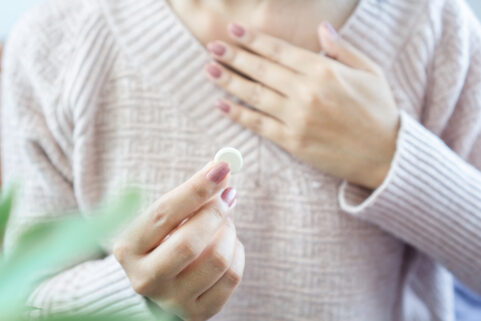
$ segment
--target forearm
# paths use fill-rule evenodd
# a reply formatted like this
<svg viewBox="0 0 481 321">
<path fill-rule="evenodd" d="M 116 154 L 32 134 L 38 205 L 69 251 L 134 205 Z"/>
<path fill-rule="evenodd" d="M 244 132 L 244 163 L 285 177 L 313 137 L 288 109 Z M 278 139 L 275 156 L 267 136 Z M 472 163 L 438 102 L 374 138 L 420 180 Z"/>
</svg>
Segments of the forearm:
<svg viewBox="0 0 481 321">
<path fill-rule="evenodd" d="M 479 276 L 481 269 L 481 237 L 479 233 L 481 229 L 481 173 L 457 155 L 437 137 L 425 129 L 408 115 L 404 114 L 397 144 L 397 150 L 389 174 L 381 186 L 373 192 L 361 189 L 353 185 L 343 184 L 340 195 L 340 203 L 343 210 L 377 225 L 434 258 L 453 272 L 456 276 L 481 293 L 481 280 Z"/>
<path fill-rule="evenodd" d="M 90 261 L 85 262 L 43 281 L 30 296 L 28 305 L 37 308 L 32 313 L 31 318 L 38 318 L 60 314 L 77 315 L 113 315 L 125 317 L 131 317 L 136 320 L 155 320 L 144 298 L 135 292 L 132 288 L 129 280 L 123 270 L 114 257 L 111 255 L 102 260 Z"/>
</svg>

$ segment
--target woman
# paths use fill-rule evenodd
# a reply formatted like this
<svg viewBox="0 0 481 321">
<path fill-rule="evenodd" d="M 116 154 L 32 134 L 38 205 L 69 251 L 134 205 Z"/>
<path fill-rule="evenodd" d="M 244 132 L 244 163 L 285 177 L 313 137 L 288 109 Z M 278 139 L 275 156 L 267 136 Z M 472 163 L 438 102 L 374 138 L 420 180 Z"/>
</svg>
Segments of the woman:
<svg viewBox="0 0 481 321">
<path fill-rule="evenodd" d="M 80 259 L 59 273 L 46 276 L 29 300 L 31 305 L 41 308 L 41 314 L 68 313 L 115 313 L 153 320 L 156 311 L 165 310 L 188 320 L 205 320 L 223 309 L 214 320 L 453 320 L 451 272 L 475 289 L 481 292 L 481 238 L 478 232 L 481 225 L 481 174 L 474 166 L 480 166 L 481 66 L 479 25 L 463 3 L 455 0 L 417 1 L 374 0 L 316 1 L 249 1 L 81 0 L 70 1 L 50 0 L 30 14 L 16 28 L 6 49 L 3 126 L 4 174 L 7 180 L 24 175 L 23 199 L 7 230 L 7 248 L 13 248 L 19 233 L 32 224 L 54 218 L 44 214 L 93 207 L 107 194 L 128 183 L 143 187 L 151 205 L 116 242 L 112 253 L 103 258 Z M 228 169 L 224 163 L 208 165 L 188 180 L 200 163 L 207 162 L 219 147 L 229 145 L 239 148 L 245 156 L 245 171 L 231 179 L 239 195 L 234 215 L 237 231 L 226 217 L 236 203 L 236 192 L 228 187 Z M 185 218 L 191 219 L 172 233 Z M 232 296 L 243 274 L 243 281 Z"/>
</svg>

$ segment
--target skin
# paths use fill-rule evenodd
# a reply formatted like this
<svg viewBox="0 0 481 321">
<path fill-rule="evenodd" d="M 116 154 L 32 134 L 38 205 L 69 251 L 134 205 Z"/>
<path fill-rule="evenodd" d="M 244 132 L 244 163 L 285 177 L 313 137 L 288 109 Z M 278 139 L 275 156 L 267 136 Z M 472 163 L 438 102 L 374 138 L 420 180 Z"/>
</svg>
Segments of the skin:
<svg viewBox="0 0 481 321">
<path fill-rule="evenodd" d="M 271 140 L 306 162 L 325 172 L 369 188 L 376 188 L 384 179 L 393 157 L 399 122 L 399 115 L 387 83 L 380 69 L 362 54 L 334 35 L 324 26 L 317 30 L 318 22 L 328 19 L 337 27 L 343 24 L 355 8 L 358 0 L 320 1 L 304 1 L 302 7 L 294 0 L 177 0 L 171 2 L 172 8 L 199 41 L 207 46 L 216 62 L 205 67 L 208 77 L 219 86 L 255 108 L 251 110 L 226 100 L 217 103 L 225 115 L 236 122 Z M 245 264 L 244 247 L 237 237 L 234 225 L 228 217 L 236 200 L 224 201 L 219 195 L 226 192 L 228 176 L 216 183 L 209 179 L 209 173 L 218 165 L 210 163 L 185 183 L 163 196 L 134 221 L 114 245 L 114 254 L 124 269 L 136 292 L 149 298 L 165 311 L 173 313 L 188 321 L 204 321 L 219 312 L 235 290 L 242 278 Z M 227 27 L 232 20 L 244 23 L 242 37 L 235 36 L 232 25 Z M 317 54 L 322 48 L 327 56 Z M 224 51 L 219 55 L 219 45 Z"/>
<path fill-rule="evenodd" d="M 209 174 L 219 166 L 229 166 L 224 163 L 214 164 L 210 163 L 185 183 L 163 196 L 131 224 L 130 228 L 116 242 L 113 253 L 127 274 L 135 291 L 140 294 L 149 298 L 165 311 L 177 315 L 184 320 L 192 321 L 205 320 L 218 313 L 238 285 L 242 277 L 245 263 L 244 247 L 237 237 L 233 222 L 228 216 L 235 204 L 235 198 L 230 198 L 227 202 L 219 196 L 226 188 L 228 181 L 228 175 L 218 183 L 211 181 Z"/>
<path fill-rule="evenodd" d="M 231 39 L 227 31 L 227 25 L 233 21 L 239 22 L 261 31 L 280 38 L 298 46 L 318 53 L 321 50 L 316 31 L 320 21 L 328 20 L 336 27 L 340 27 L 348 18 L 356 7 L 359 0 L 338 0 L 334 1 L 326 0 L 303 0 L 301 6 L 297 0 L 244 0 L 240 1 L 224 0 L 177 0 L 169 2 L 173 10 L 196 38 L 205 45 L 211 41 L 220 40 L 230 43 Z"/>
<path fill-rule="evenodd" d="M 362 54 L 338 38 L 333 41 L 319 26 L 319 21 L 329 20 L 334 28 L 342 26 L 358 4 L 356 0 L 324 1 L 304 1 L 302 6 L 295 0 L 208 1 L 180 0 L 171 2 L 172 7 L 179 17 L 199 40 L 212 50 L 213 43 L 225 45 L 228 49 L 225 56 L 220 56 L 211 51 L 213 58 L 219 62 L 217 66 L 224 74 L 219 79 L 211 75 L 206 67 L 208 77 L 222 88 L 256 109 L 255 113 L 232 102 L 224 101 L 229 107 L 230 113 L 224 113 L 234 121 L 273 141 L 293 155 L 321 171 L 371 189 L 378 188 L 388 173 L 393 158 L 399 126 L 399 113 L 389 86 L 380 68 Z M 249 29 L 244 39 L 234 37 L 227 27 L 232 20 Z M 276 50 L 289 53 L 293 62 L 289 64 L 279 60 Z M 250 41 L 258 44 L 265 40 L 267 53 L 251 46 Z M 325 50 L 328 57 L 322 57 L 316 53 Z M 278 120 L 283 126 L 271 121 Z M 246 50 L 254 52 L 250 56 Z"/>
<path fill-rule="evenodd" d="M 261 32 L 238 25 L 229 25 L 232 45 L 221 41 L 212 42 L 207 46 L 218 63 L 206 65 L 206 72 L 210 79 L 227 91 L 255 108 L 252 110 L 230 101 L 219 101 L 218 105 L 223 112 L 234 121 L 274 142 L 298 158 L 324 172 L 371 189 L 379 187 L 389 170 L 395 150 L 400 116 L 390 89 L 381 69 L 363 54 L 342 40 L 330 24 L 326 23 L 319 27 L 319 37 L 327 56 L 317 54 Z M 243 36 L 236 35 L 235 31 L 243 30 Z"/>
</svg>

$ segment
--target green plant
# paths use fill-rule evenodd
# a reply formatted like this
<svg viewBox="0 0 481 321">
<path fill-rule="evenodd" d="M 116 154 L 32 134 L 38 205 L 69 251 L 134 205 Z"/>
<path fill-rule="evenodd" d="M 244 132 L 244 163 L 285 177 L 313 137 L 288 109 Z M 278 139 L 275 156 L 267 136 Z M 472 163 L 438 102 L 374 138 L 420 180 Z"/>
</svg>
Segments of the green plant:
<svg viewBox="0 0 481 321">
<path fill-rule="evenodd" d="M 1 320 L 10 321 L 20 321 L 27 320 L 26 313 L 34 308 L 26 308 L 25 303 L 28 296 L 34 288 L 36 283 L 42 276 L 42 271 L 52 270 L 79 255 L 83 255 L 99 250 L 100 241 L 113 233 L 126 223 L 138 210 L 140 198 L 139 193 L 134 191 L 127 191 L 103 206 L 95 212 L 86 216 L 96 218 L 88 221 L 84 219 L 79 215 L 51 223 L 36 225 L 21 236 L 17 246 L 5 260 L 0 255 L 0 302 Z M 13 202 L 12 192 L 4 194 L 0 202 L 0 241 L 3 234 Z M 77 316 L 73 317 L 61 316 L 57 316 L 41 320 L 54 321 L 114 321 L 134 321 L 117 317 L 101 316 Z M 172 319 L 166 316 L 165 321 Z"/>
<path fill-rule="evenodd" d="M 7 192 L 3 194 L 1 199 L 0 202 L 0 256 L 1 254 L 2 242 L 6 226 L 11 209 L 13 200 L 12 193 L 12 188 Z"/>
</svg>

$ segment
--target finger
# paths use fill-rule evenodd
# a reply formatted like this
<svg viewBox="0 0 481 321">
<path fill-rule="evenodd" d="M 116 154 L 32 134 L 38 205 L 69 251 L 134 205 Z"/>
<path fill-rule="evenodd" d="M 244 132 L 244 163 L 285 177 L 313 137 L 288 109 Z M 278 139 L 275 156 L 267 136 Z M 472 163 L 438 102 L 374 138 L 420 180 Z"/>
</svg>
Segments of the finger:
<svg viewBox="0 0 481 321">
<path fill-rule="evenodd" d="M 245 27 L 236 23 L 228 25 L 229 34 L 234 41 L 249 50 L 300 73 L 307 74 L 311 71 L 313 65 L 318 64 L 324 60 L 325 58 L 313 52 L 293 45 L 283 40 Z"/>
<path fill-rule="evenodd" d="M 207 65 L 205 69 L 208 77 L 220 87 L 250 105 L 262 111 L 267 114 L 275 117 L 281 120 L 285 112 L 284 107 L 286 104 L 286 98 L 260 83 L 251 81 L 217 64 L 212 63 Z"/>
<path fill-rule="evenodd" d="M 244 247 L 238 240 L 237 242 L 234 258 L 231 266 L 218 282 L 217 281 L 213 287 L 199 297 L 197 301 L 197 306 L 204 310 L 206 315 L 213 315 L 219 312 L 225 304 L 239 284 L 243 275 L 245 264 L 245 254 Z"/>
<path fill-rule="evenodd" d="M 249 129 L 257 134 L 266 138 L 281 146 L 284 146 L 286 133 L 286 125 L 275 119 L 258 111 L 246 107 L 228 100 L 222 100 L 217 103 L 217 107 L 228 117 L 235 122 Z"/>
<path fill-rule="evenodd" d="M 193 213 L 195 212 L 227 186 L 227 177 L 230 171 L 228 164 L 224 162 L 218 163 L 210 163 L 184 183 L 162 197 L 152 205 L 131 230 L 131 232 L 137 241 L 131 245 L 134 253 L 141 254 L 147 253 L 159 244 L 165 236 Z"/>
<path fill-rule="evenodd" d="M 285 95 L 289 95 L 292 81 L 295 81 L 296 73 L 286 68 L 263 57 L 229 45 L 220 41 L 208 43 L 208 48 L 214 58 L 218 60 L 245 75 L 269 87 L 274 89 L 280 93 Z"/>
<path fill-rule="evenodd" d="M 219 229 L 225 222 L 226 217 L 234 205 L 236 197 L 236 190 L 229 188 L 215 199 L 209 202 L 179 228 L 166 240 L 153 250 L 149 255 L 145 256 L 142 263 L 146 269 L 158 274 L 157 278 L 169 279 L 175 277 L 189 265 L 196 260 L 212 241 L 213 237 Z"/>
<path fill-rule="evenodd" d="M 209 247 L 201 254 L 199 258 L 178 275 L 174 287 L 178 293 L 183 293 L 182 296 L 187 299 L 197 299 L 203 293 L 213 286 L 224 274 L 231 265 L 234 255 L 237 240 L 235 228 L 232 222 L 229 220 L 217 233 Z"/>
<path fill-rule="evenodd" d="M 345 41 L 341 39 L 332 25 L 328 22 L 325 22 L 319 26 L 318 33 L 323 48 L 326 54 L 333 59 L 352 68 L 362 70 L 369 72 L 378 72 L 379 68 L 374 62 L 361 52 Z"/>
</svg>

